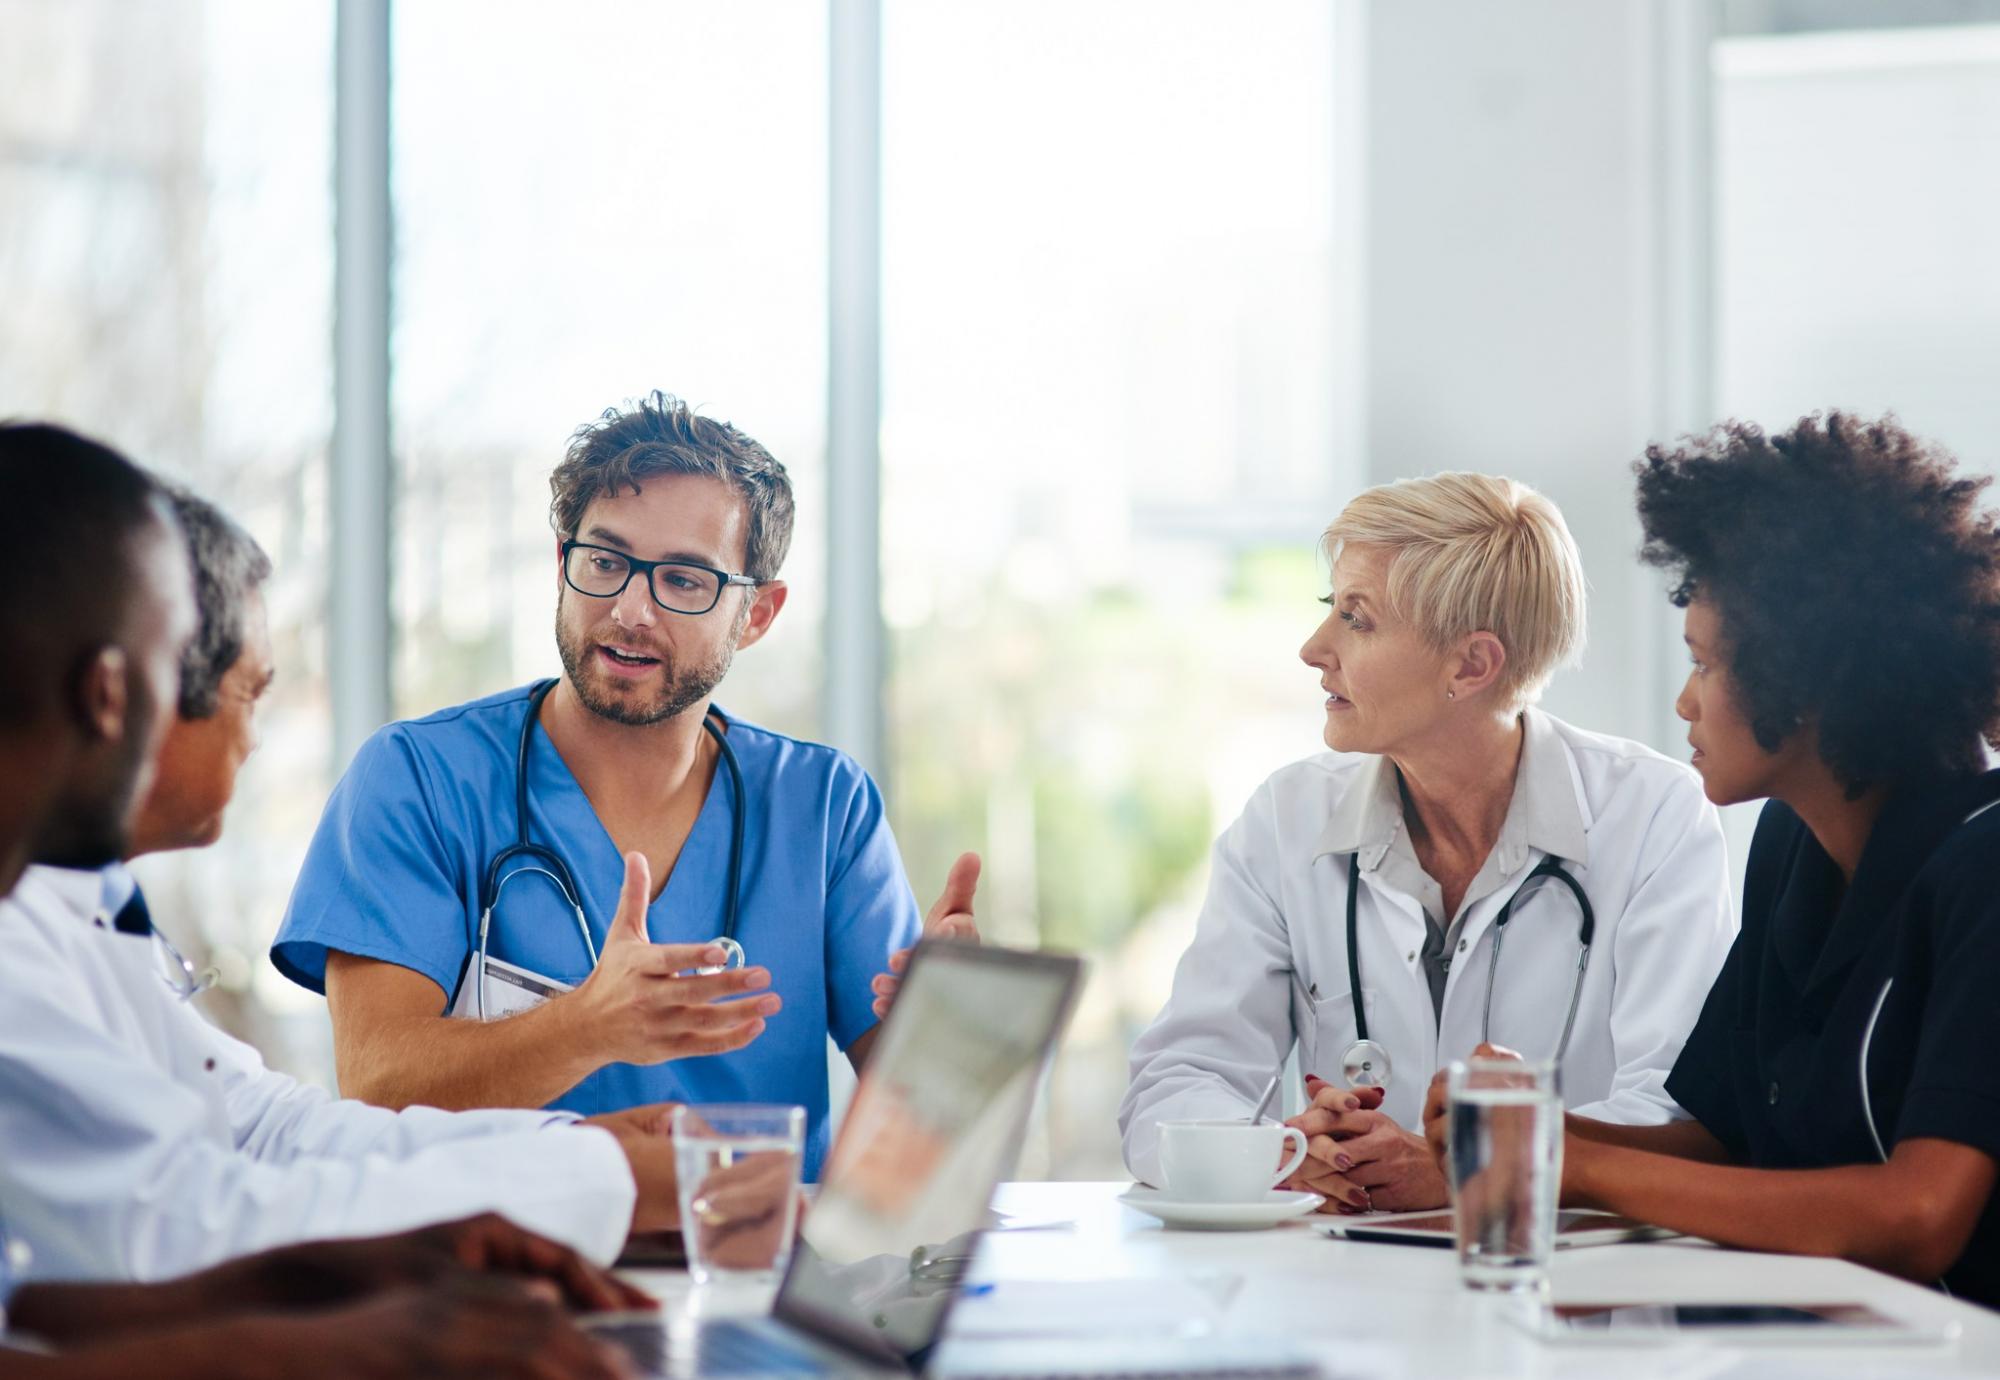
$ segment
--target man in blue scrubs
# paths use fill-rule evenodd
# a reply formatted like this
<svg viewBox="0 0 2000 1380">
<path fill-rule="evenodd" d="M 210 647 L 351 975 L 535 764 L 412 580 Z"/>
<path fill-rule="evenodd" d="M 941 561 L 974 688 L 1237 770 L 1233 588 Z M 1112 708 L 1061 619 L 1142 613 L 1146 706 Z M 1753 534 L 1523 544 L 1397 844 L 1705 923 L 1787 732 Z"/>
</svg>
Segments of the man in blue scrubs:
<svg viewBox="0 0 2000 1380">
<path fill-rule="evenodd" d="M 851 758 L 710 709 L 735 651 L 762 639 L 787 600 L 778 572 L 790 542 L 794 501 L 784 468 L 749 437 L 659 393 L 580 430 L 552 478 L 561 676 L 540 699 L 528 685 L 380 730 L 361 748 L 328 803 L 271 954 L 282 972 L 329 998 L 341 1092 L 392 1107 L 557 1107 L 588 1114 L 658 1101 L 797 1103 L 808 1110 L 805 1176 L 814 1178 L 827 1145 L 826 1036 L 860 1064 L 877 1027 L 871 983 L 919 933 L 919 918 L 875 785 Z M 488 969 L 481 983 L 476 960 L 490 863 L 521 839 L 516 776 L 524 726 L 535 705 L 526 754 L 526 840 L 551 854 L 518 854 L 503 864 L 486 934 Z M 978 858 L 962 857 L 928 923 L 968 931 Z M 742 830 L 737 932 L 746 966 L 715 972 L 730 902 L 728 881 L 738 819 Z M 582 921 L 551 876 L 566 869 L 579 893 Z"/>
</svg>

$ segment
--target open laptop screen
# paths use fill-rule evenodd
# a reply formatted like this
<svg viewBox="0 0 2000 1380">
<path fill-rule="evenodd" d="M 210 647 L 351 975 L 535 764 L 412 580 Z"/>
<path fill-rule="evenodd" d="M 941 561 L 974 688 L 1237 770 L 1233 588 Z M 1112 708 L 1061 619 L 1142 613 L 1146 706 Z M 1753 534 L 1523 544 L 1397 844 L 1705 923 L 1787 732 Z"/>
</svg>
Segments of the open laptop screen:
<svg viewBox="0 0 2000 1380">
<path fill-rule="evenodd" d="M 949 943 L 925 943 L 916 952 L 824 1168 L 817 1197 L 806 1219 L 775 1309 L 778 1317 L 886 1361 L 914 1366 L 934 1343 L 984 1224 L 994 1187 L 1013 1165 L 1038 1080 L 1074 1000 L 1080 964 L 1075 958 Z"/>
</svg>

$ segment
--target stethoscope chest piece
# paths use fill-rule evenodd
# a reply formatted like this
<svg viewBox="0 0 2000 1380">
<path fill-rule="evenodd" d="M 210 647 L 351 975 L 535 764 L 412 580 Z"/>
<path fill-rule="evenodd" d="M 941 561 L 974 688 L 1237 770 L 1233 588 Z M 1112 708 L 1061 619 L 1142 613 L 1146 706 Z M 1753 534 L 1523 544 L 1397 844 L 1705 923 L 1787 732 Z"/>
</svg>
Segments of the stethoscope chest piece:
<svg viewBox="0 0 2000 1380">
<path fill-rule="evenodd" d="M 1343 1056 L 1342 1075 L 1346 1085 L 1351 1088 L 1376 1087 L 1387 1089 L 1390 1085 L 1392 1066 L 1390 1057 L 1385 1047 L 1373 1040 L 1364 1038 L 1351 1043 Z"/>
<path fill-rule="evenodd" d="M 694 969 L 694 974 L 701 976 L 706 976 L 744 967 L 746 963 L 745 951 L 739 942 L 725 934 L 710 942 L 713 946 L 722 948 L 725 952 L 725 959 L 721 964 Z"/>
</svg>

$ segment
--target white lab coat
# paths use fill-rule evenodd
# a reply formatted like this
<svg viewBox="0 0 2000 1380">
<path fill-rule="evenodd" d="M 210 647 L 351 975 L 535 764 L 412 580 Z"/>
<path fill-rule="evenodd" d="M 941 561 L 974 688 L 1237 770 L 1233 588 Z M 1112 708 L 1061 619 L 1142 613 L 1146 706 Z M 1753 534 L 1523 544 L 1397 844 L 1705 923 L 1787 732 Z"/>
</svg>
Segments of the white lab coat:
<svg viewBox="0 0 2000 1380">
<path fill-rule="evenodd" d="M 1325 752 L 1271 776 L 1215 845 L 1209 891 L 1165 1009 L 1135 1044 L 1120 1123 L 1127 1166 L 1140 1181 L 1159 1184 L 1158 1121 L 1245 1115 L 1295 1041 L 1302 1071 L 1340 1083 L 1343 1054 L 1356 1036 L 1345 937 L 1345 904 L 1353 850 L 1332 853 L 1327 846 L 1349 785 L 1373 779 L 1376 757 Z M 1682 1117 L 1663 1085 L 1735 935 L 1720 822 L 1691 770 L 1636 744 L 1579 730 L 1531 709 L 1552 779 L 1567 777 L 1574 799 L 1566 866 L 1594 903 L 1596 928 L 1574 1030 L 1559 1076 L 1565 1103 L 1585 1115 L 1625 1124 L 1652 1124 Z M 1383 1110 L 1407 1130 L 1420 1130 L 1422 1101 L 1433 1071 L 1479 1044 L 1495 914 L 1547 852 L 1523 845 L 1496 862 L 1508 875 L 1468 909 L 1438 1010 L 1419 959 L 1427 926 L 1419 900 L 1384 884 L 1380 845 L 1363 848 L 1357 923 L 1361 979 L 1371 1038 L 1387 1048 L 1394 1068 Z M 1579 909 L 1562 884 L 1549 879 L 1525 894 L 1508 926 L 1493 997 L 1491 1039 L 1537 1059 L 1555 1054 L 1577 970 Z"/>
<path fill-rule="evenodd" d="M 105 923 L 101 874 L 33 867 L 0 906 L 0 1211 L 9 1233 L 33 1249 L 29 1279 L 153 1279 L 181 1274 L 249 1251 L 302 1240 L 393 1232 L 492 1210 L 608 1264 L 627 1236 L 637 1190 L 616 1138 L 564 1115 L 535 1111 L 446 1112 L 420 1107 L 397 1113 L 331 1095 L 266 1068 L 256 1050 L 217 1031 L 159 979 L 149 938 L 119 934 Z"/>
</svg>

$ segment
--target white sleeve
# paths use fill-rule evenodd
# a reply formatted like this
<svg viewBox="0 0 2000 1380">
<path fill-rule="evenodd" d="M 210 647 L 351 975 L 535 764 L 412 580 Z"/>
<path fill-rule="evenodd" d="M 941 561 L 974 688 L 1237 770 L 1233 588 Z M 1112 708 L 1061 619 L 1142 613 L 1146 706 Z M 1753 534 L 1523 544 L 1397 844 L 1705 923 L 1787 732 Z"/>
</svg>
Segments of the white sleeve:
<svg viewBox="0 0 2000 1380">
<path fill-rule="evenodd" d="M 1214 845 L 1211 878 L 1192 943 L 1180 960 L 1167 1004 L 1132 1048 L 1129 1086 L 1118 1111 L 1125 1161 L 1137 1181 L 1160 1184 L 1157 1125 L 1160 1120 L 1245 1116 L 1295 1039 L 1291 1013 L 1292 959 L 1287 927 L 1277 904 L 1271 791 L 1267 785 Z"/>
<path fill-rule="evenodd" d="M 1682 777 L 1664 796 L 1639 847 L 1638 881 L 1617 920 L 1610 953 L 1614 981 L 1610 1022 L 1616 1068 L 1610 1093 L 1601 1101 L 1571 1108 L 1576 1114 L 1618 1124 L 1649 1125 L 1687 1118 L 1664 1085 L 1734 940 L 1737 924 L 1730 889 L 1725 842 L 1717 813 L 1694 780 Z"/>
<path fill-rule="evenodd" d="M 105 997 L 52 952 L 29 942 L 13 949 L 0 1014 L 0 1192 L 10 1230 L 33 1245 L 36 1278 L 152 1280 L 180 1274 L 250 1251 L 302 1240 L 393 1232 L 491 1210 L 607 1263 L 627 1236 L 636 1191 L 628 1164 L 614 1137 L 594 1128 L 567 1126 L 454 1138 L 419 1148 L 410 1137 L 373 1130 L 362 1136 L 388 1151 L 336 1156 L 293 1153 L 270 1162 L 231 1144 L 206 1100 L 112 1036 L 98 1011 Z M 340 1136 L 314 1128 L 329 1149 Z"/>
<path fill-rule="evenodd" d="M 190 1038 L 199 1041 L 216 1061 L 236 1146 L 265 1164 L 285 1164 L 304 1157 L 357 1158 L 370 1154 L 400 1161 L 433 1146 L 502 1134 L 515 1134 L 577 1122 L 574 1113 L 536 1110 L 490 1110 L 449 1112 L 423 1106 L 393 1111 L 332 1094 L 269 1068 L 255 1049 L 215 1028 L 183 1005 Z"/>
</svg>

